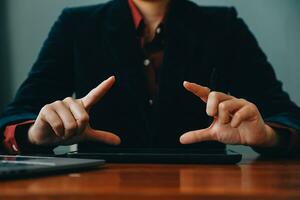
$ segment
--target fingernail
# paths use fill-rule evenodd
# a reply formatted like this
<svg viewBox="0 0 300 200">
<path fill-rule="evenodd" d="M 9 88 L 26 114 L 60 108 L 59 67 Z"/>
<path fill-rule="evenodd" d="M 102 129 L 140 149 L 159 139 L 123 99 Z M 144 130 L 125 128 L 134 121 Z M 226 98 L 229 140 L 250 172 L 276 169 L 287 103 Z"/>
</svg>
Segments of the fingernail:
<svg viewBox="0 0 300 200">
<path fill-rule="evenodd" d="M 180 139 L 181 144 L 187 144 L 188 141 L 186 135 L 185 134 L 181 136 Z"/>
<path fill-rule="evenodd" d="M 115 79 L 115 76 L 110 76 L 107 80 L 106 78 L 107 82 L 109 80 Z"/>
<path fill-rule="evenodd" d="M 186 86 L 191 82 L 185 81 L 184 81 L 183 84 L 185 86 Z"/>
</svg>

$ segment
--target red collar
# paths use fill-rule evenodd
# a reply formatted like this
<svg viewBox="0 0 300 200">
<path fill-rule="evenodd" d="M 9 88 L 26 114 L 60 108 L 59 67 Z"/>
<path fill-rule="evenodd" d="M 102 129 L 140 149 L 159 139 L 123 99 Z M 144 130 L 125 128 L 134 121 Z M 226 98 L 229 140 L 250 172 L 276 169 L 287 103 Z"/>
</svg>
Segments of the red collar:
<svg viewBox="0 0 300 200">
<path fill-rule="evenodd" d="M 134 3 L 133 0 L 128 0 L 128 2 L 133 18 L 134 24 L 136 29 L 138 29 L 143 19 L 143 18 L 140 12 Z"/>
</svg>

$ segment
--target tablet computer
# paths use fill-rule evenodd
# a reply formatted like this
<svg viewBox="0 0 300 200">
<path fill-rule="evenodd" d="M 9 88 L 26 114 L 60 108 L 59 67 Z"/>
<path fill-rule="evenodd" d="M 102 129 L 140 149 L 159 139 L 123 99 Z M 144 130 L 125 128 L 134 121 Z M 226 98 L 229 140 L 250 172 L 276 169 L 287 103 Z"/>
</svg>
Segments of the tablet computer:
<svg viewBox="0 0 300 200">
<path fill-rule="evenodd" d="M 221 149 L 211 149 L 207 150 L 195 149 L 162 149 L 140 148 L 107 148 L 109 149 L 104 149 L 100 152 L 71 152 L 63 155 L 70 158 L 78 158 L 99 159 L 103 159 L 110 163 L 157 163 L 190 164 L 233 164 L 237 163 L 242 160 L 242 155 L 231 150 Z"/>
</svg>

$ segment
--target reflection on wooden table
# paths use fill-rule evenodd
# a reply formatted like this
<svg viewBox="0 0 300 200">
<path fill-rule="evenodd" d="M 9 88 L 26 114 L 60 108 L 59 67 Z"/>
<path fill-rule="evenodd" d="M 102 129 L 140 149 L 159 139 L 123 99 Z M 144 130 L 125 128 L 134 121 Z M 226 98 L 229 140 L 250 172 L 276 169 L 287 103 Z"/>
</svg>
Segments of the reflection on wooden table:
<svg viewBox="0 0 300 200">
<path fill-rule="evenodd" d="M 199 199 L 201 196 L 204 199 L 248 199 L 300 199 L 300 161 L 295 160 L 259 161 L 253 158 L 251 159 L 245 159 L 238 165 L 171 165 L 149 164 L 108 164 L 105 168 L 93 171 L 37 178 L 24 180 L 6 181 L 1 181 L 0 186 L 0 199 L 9 199 L 25 197 L 32 199 L 122 199 Z"/>
</svg>

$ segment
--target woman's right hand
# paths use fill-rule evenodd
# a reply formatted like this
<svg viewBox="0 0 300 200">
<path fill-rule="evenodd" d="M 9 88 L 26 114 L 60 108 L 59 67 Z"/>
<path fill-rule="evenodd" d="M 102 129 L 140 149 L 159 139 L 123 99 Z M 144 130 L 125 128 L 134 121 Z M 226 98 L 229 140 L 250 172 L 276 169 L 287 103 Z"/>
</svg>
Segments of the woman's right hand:
<svg viewBox="0 0 300 200">
<path fill-rule="evenodd" d="M 81 141 L 86 140 L 96 141 L 113 145 L 119 145 L 121 141 L 119 137 L 112 133 L 104 131 L 92 129 L 89 123 L 89 115 L 88 113 L 92 106 L 96 104 L 113 85 L 115 81 L 115 77 L 111 77 L 104 81 L 98 86 L 92 90 L 84 97 L 80 99 L 74 99 L 69 97 L 61 101 L 57 101 L 53 103 L 44 106 L 41 110 L 34 124 L 30 128 L 28 134 L 29 141 L 33 144 L 38 145 L 68 145 L 75 144 Z"/>
</svg>

